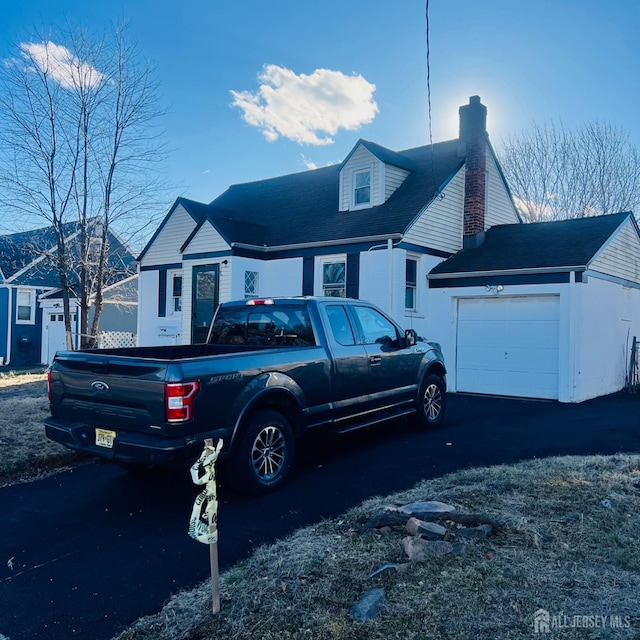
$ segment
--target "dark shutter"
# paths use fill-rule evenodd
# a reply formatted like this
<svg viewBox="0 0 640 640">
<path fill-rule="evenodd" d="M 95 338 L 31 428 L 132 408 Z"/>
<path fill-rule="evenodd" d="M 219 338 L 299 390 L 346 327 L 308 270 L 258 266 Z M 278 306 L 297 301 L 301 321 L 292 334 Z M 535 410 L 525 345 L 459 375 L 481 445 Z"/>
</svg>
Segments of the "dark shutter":
<svg viewBox="0 0 640 640">
<path fill-rule="evenodd" d="M 167 273 L 166 269 L 160 269 L 159 272 L 158 299 L 158 317 L 166 317 L 166 304 L 167 282 Z"/>
<path fill-rule="evenodd" d="M 359 287 L 360 253 L 348 253 L 347 257 L 346 274 L 347 272 L 346 293 L 347 297 L 352 298 L 359 298 Z"/>
<path fill-rule="evenodd" d="M 314 257 L 303 257 L 303 264 L 302 287 L 302 295 L 311 296 L 314 294 Z"/>
</svg>

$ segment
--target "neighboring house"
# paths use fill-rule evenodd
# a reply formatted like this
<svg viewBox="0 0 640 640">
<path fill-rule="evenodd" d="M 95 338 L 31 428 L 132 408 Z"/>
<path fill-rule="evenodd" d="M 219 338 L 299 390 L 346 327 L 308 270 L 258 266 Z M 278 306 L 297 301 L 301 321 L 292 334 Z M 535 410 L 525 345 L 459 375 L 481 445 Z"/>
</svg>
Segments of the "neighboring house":
<svg viewBox="0 0 640 640">
<path fill-rule="evenodd" d="M 138 338 L 141 345 L 204 342 L 217 303 L 233 299 L 295 295 L 349 296 L 373 301 L 406 327 L 442 344 L 448 368 L 449 390 L 577 401 L 619 389 L 624 385 L 624 363 L 631 337 L 639 334 L 640 250 L 637 225 L 630 214 L 538 225 L 522 225 L 486 131 L 486 108 L 475 95 L 460 110 L 460 135 L 453 140 L 396 152 L 361 139 L 340 165 L 233 186 L 208 205 L 179 197 L 139 257 Z M 555 247 L 552 260 L 542 251 Z M 568 246 L 582 249 L 568 255 Z"/>
<path fill-rule="evenodd" d="M 0 236 L 0 361 L 3 365 L 20 366 L 50 363 L 57 350 L 66 348 L 62 299 L 58 275 L 53 262 L 56 243 L 56 237 L 52 226 L 26 232 Z M 110 234 L 107 287 L 105 291 L 105 308 L 100 324 L 101 330 L 135 331 L 137 302 L 135 258 L 114 234 Z M 119 312 L 109 313 L 111 292 L 124 282 L 130 282 L 125 300 L 120 301 L 121 296 L 117 297 Z M 70 301 L 72 325 L 75 347 L 79 344 L 79 324 L 78 301 L 73 297 Z M 65 237 L 70 251 L 74 252 L 74 242 L 77 237 L 77 224 L 68 222 L 65 226 Z M 70 273 L 72 287 L 77 283 L 74 274 Z"/>
</svg>

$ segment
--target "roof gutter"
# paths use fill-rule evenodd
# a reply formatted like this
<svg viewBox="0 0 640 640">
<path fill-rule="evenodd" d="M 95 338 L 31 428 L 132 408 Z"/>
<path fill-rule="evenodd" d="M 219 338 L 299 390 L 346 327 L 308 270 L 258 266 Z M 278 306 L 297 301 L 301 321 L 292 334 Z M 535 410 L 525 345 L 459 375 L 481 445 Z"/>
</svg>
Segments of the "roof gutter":
<svg viewBox="0 0 640 640">
<path fill-rule="evenodd" d="M 231 249 L 244 249 L 268 253 L 299 249 L 305 249 L 327 247 L 351 244 L 355 243 L 378 242 L 392 240 L 399 240 L 403 237 L 401 233 L 393 233 L 393 234 L 370 236 L 323 241 L 270 246 L 262 245 L 256 245 L 238 242 L 231 242 Z"/>
<path fill-rule="evenodd" d="M 432 274 L 427 274 L 427 280 L 448 279 L 452 277 L 461 278 L 467 278 L 495 276 L 532 275 L 542 273 L 560 273 L 569 271 L 584 272 L 587 268 L 586 266 L 569 265 L 565 266 L 529 268 L 519 269 L 502 269 L 482 271 L 464 272 L 452 272 Z"/>
</svg>

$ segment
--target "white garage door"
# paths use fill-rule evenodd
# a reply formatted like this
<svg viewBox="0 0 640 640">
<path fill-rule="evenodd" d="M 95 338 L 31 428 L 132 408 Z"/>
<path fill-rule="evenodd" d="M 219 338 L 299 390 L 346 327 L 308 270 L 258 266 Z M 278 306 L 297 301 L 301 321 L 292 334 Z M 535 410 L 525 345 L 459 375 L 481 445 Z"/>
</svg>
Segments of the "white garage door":
<svg viewBox="0 0 640 640">
<path fill-rule="evenodd" d="M 475 299 L 458 299 L 456 386 L 458 391 L 513 396 L 558 399 L 559 341 L 559 296 L 517 296 Z"/>
</svg>

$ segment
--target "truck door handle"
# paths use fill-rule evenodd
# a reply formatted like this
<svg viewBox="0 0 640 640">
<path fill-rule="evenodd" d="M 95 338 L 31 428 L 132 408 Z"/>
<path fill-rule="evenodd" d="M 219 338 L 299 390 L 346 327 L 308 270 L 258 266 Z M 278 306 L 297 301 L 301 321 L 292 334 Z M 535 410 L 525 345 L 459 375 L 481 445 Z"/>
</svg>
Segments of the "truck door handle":
<svg viewBox="0 0 640 640">
<path fill-rule="evenodd" d="M 370 364 L 375 365 L 381 364 L 382 358 L 381 356 L 371 356 L 369 359 Z"/>
</svg>

